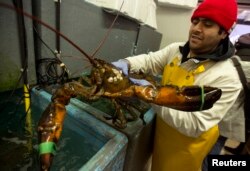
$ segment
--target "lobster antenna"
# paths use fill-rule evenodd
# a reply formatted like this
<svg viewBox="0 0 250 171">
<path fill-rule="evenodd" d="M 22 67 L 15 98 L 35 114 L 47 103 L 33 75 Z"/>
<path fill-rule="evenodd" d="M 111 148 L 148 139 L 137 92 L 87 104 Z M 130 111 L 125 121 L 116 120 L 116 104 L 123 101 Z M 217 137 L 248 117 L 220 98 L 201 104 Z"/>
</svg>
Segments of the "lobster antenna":
<svg viewBox="0 0 250 171">
<path fill-rule="evenodd" d="M 115 18 L 109 28 L 106 34 L 103 39 L 100 43 L 99 45 L 91 56 L 93 58 L 97 52 L 98 52 L 105 42 L 108 37 L 109 36 L 114 24 L 116 21 L 120 13 L 124 3 L 124 0 L 123 0 L 119 10 Z"/>
<path fill-rule="evenodd" d="M 4 3 L 0 2 L 0 6 L 13 10 L 31 19 L 36 21 L 47 28 L 54 32 L 60 36 L 64 39 L 79 51 L 86 57 L 87 57 L 91 64 L 96 65 L 97 65 L 96 61 L 91 57 L 84 51 L 72 41 L 67 37 L 63 34 L 57 30 L 55 29 L 51 26 L 44 22 L 40 19 L 36 17 L 31 15 L 31 14 L 25 12 L 19 8 L 14 7 L 11 5 Z"/>
</svg>

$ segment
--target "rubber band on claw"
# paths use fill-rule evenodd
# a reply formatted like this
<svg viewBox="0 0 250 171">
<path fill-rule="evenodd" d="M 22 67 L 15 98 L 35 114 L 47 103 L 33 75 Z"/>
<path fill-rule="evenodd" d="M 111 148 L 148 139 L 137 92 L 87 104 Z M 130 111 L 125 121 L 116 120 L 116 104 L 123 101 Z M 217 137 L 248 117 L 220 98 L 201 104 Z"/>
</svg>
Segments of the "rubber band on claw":
<svg viewBox="0 0 250 171">
<path fill-rule="evenodd" d="M 39 145 L 39 155 L 45 154 L 48 153 L 52 153 L 54 156 L 56 153 L 56 144 L 53 142 L 44 142 L 40 144 Z"/>
</svg>

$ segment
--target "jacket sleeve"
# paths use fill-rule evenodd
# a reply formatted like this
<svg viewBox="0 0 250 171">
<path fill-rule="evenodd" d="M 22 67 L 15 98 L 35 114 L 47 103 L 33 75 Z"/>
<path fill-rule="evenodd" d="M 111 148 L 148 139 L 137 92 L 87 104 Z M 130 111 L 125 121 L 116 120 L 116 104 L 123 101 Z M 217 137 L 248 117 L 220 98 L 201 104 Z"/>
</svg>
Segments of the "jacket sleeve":
<svg viewBox="0 0 250 171">
<path fill-rule="evenodd" d="M 175 54 L 179 54 L 179 46 L 183 44 L 184 43 L 173 43 L 158 51 L 154 52 L 150 52 L 147 54 L 143 54 L 136 56 L 127 57 L 126 59 L 129 61 L 130 65 L 130 72 L 137 72 L 141 71 L 144 73 L 149 73 L 154 75 L 158 74 L 162 74 L 164 67 L 170 60 L 171 62 L 171 57 L 173 57 L 177 55 Z"/>
</svg>

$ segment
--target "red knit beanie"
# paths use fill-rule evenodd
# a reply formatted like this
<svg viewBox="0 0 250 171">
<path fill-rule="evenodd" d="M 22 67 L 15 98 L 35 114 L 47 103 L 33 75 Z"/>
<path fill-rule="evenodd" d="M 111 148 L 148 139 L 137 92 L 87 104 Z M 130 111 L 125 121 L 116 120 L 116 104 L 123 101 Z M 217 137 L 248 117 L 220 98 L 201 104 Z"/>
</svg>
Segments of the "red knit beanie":
<svg viewBox="0 0 250 171">
<path fill-rule="evenodd" d="M 221 26 L 229 33 L 231 32 L 231 30 L 235 23 L 237 19 L 237 4 L 236 0 L 203 0 L 205 1 L 201 3 L 194 12 L 191 18 L 191 21 L 195 18 L 201 17 L 210 19 L 215 22 Z"/>
</svg>

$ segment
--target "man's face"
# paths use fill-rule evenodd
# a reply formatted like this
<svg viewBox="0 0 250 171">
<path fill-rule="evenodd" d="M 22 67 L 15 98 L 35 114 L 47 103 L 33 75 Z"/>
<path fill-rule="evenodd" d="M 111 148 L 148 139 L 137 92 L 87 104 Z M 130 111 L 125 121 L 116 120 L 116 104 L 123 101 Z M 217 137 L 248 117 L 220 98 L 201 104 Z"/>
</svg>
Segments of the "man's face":
<svg viewBox="0 0 250 171">
<path fill-rule="evenodd" d="M 224 31 L 222 31 L 221 35 L 219 32 L 220 28 L 218 24 L 208 19 L 202 18 L 197 18 L 192 21 L 192 24 L 189 31 L 189 43 L 191 55 L 195 55 L 204 54 L 212 52 L 216 48 L 220 41 L 226 37 L 226 32 Z"/>
</svg>

